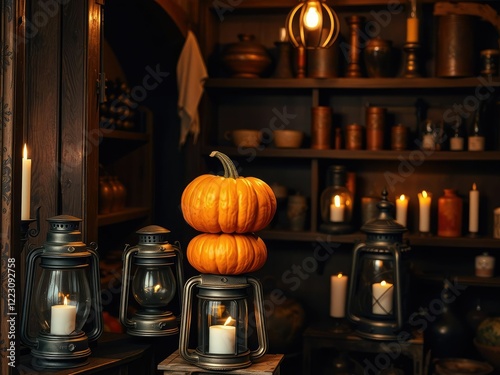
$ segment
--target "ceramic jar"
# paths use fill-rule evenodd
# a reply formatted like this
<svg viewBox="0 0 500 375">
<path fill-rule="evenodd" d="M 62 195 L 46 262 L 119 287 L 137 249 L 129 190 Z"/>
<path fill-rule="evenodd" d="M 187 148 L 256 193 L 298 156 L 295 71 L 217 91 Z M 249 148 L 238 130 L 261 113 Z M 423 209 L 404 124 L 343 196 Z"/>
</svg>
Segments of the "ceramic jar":
<svg viewBox="0 0 500 375">
<path fill-rule="evenodd" d="M 229 45 L 222 57 L 222 61 L 231 74 L 235 78 L 256 78 L 262 75 L 270 65 L 272 61 L 265 47 L 255 41 L 255 36 L 251 34 L 238 34 L 239 42 Z"/>
<path fill-rule="evenodd" d="M 444 189 L 444 195 L 438 199 L 438 236 L 445 237 L 461 237 L 462 221 L 462 199 L 456 193 L 454 189 Z"/>
<path fill-rule="evenodd" d="M 486 252 L 481 255 L 475 257 L 475 275 L 478 277 L 491 277 L 494 275 L 495 259 Z"/>
<path fill-rule="evenodd" d="M 296 194 L 288 197 L 287 214 L 288 219 L 291 231 L 300 231 L 304 230 L 305 226 L 306 214 L 308 207 L 306 197 L 300 194 Z"/>
</svg>

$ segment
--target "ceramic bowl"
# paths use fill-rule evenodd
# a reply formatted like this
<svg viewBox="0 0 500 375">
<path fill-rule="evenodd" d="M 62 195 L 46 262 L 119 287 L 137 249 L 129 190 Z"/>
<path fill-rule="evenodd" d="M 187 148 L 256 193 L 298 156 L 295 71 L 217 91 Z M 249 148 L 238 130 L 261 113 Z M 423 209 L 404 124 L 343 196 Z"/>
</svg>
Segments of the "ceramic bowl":
<svg viewBox="0 0 500 375">
<path fill-rule="evenodd" d="M 490 374 L 494 370 L 492 366 L 488 363 L 464 358 L 442 358 L 436 360 L 435 365 L 434 373 L 437 375 L 485 375 Z"/>
<path fill-rule="evenodd" d="M 232 141 L 235 146 L 240 147 L 251 147 L 255 148 L 260 145 L 261 141 L 262 134 L 260 130 L 244 129 L 236 129 L 238 130 L 229 131 L 225 133 L 226 140 Z"/>
<path fill-rule="evenodd" d="M 273 131 L 274 141 L 275 146 L 279 148 L 299 148 L 302 144 L 304 134 L 302 131 L 294 130 L 288 130 L 277 130 Z"/>
<path fill-rule="evenodd" d="M 496 370 L 500 370 L 500 346 L 492 346 L 479 343 L 476 338 L 473 339 L 474 345 L 481 356 L 485 360 L 492 365 Z"/>
</svg>

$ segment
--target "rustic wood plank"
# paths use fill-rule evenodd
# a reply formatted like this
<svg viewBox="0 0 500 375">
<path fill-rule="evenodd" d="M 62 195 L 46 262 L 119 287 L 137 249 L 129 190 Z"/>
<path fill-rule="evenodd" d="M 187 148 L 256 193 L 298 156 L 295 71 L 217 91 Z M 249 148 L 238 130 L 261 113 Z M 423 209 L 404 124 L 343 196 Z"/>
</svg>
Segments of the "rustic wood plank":
<svg viewBox="0 0 500 375">
<path fill-rule="evenodd" d="M 190 375 L 219 374 L 222 372 L 201 369 L 198 367 L 187 363 L 180 355 L 178 351 L 176 351 L 158 365 L 158 369 L 164 371 L 164 375 Z M 229 371 L 224 371 L 225 374 L 265 375 L 279 375 L 280 371 L 280 364 L 283 359 L 283 354 L 267 354 L 255 361 L 251 366 L 244 369 L 240 369 Z"/>
<path fill-rule="evenodd" d="M 60 38 L 61 26 L 60 8 L 55 12 L 48 15 L 40 2 L 34 2 L 29 9 L 30 13 L 26 15 L 26 19 L 31 21 L 26 28 L 27 68 L 26 105 L 27 141 L 28 149 L 33 161 L 31 198 L 32 216 L 36 207 L 41 207 L 40 230 L 41 235 L 29 240 L 34 245 L 41 245 L 45 240 L 43 233 L 47 233 L 48 227 L 46 219 L 59 213 L 57 209 L 59 188 L 57 177 L 58 173 L 59 129 L 60 121 L 59 117 L 60 73 Z M 48 21 L 43 23 L 41 18 L 34 18 L 34 14 L 42 14 L 46 16 Z"/>
</svg>

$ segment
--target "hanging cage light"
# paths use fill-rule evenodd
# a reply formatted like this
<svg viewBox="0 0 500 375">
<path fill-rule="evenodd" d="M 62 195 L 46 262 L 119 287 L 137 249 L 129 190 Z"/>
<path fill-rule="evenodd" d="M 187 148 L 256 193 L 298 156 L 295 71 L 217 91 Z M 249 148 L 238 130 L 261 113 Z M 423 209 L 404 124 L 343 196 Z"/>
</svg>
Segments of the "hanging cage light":
<svg viewBox="0 0 500 375">
<path fill-rule="evenodd" d="M 290 42 L 296 47 L 302 47 L 310 49 L 325 48 L 331 47 L 338 37 L 340 30 L 340 25 L 338 17 L 334 10 L 329 7 L 324 0 L 315 1 L 307 0 L 302 0 L 299 4 L 292 9 L 288 15 L 286 21 L 286 28 Z"/>
</svg>

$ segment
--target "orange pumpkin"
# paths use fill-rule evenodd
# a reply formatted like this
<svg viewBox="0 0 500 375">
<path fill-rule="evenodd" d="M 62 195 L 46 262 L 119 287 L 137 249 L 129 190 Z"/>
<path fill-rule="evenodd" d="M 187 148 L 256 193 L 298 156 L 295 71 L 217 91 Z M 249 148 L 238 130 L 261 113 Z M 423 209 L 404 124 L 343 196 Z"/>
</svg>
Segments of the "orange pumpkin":
<svg viewBox="0 0 500 375">
<path fill-rule="evenodd" d="M 253 272 L 261 268 L 265 263 L 267 259 L 267 249 L 263 240 L 259 237 L 252 233 L 242 234 L 220 234 L 204 233 L 194 237 L 189 243 L 187 249 L 187 258 L 190 264 L 199 272 L 208 274 L 231 275 L 236 275 Z"/>
<path fill-rule="evenodd" d="M 243 177 L 239 176 L 235 166 L 229 157 L 217 151 L 213 151 L 210 156 L 219 158 L 224 168 L 224 176 L 205 174 L 198 177 L 188 184 L 184 190 L 181 199 L 181 207 L 184 218 L 188 224 L 198 231 L 208 233 L 240 233 L 255 232 L 263 229 L 270 223 L 276 211 L 276 198 L 270 186 L 260 179 L 253 177 Z"/>
</svg>

